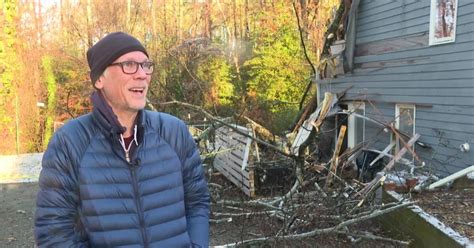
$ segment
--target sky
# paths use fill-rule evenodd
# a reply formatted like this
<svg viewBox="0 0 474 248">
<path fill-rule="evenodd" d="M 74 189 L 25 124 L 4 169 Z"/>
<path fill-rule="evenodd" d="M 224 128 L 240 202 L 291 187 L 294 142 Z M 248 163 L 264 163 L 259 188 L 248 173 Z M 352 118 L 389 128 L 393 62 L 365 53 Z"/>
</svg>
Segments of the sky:
<svg viewBox="0 0 474 248">
<path fill-rule="evenodd" d="M 42 5 L 46 7 L 47 6 L 52 6 L 54 4 L 59 4 L 59 0 L 41 0 L 39 1 L 43 4 Z"/>
</svg>

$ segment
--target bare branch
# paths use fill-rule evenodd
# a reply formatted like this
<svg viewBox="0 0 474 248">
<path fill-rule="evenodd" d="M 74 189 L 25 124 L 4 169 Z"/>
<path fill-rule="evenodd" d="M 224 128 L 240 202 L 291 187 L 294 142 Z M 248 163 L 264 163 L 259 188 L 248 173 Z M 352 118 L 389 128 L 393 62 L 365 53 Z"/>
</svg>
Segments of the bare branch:
<svg viewBox="0 0 474 248">
<path fill-rule="evenodd" d="M 202 113 L 208 118 L 219 123 L 223 125 L 230 128 L 241 135 L 251 139 L 256 142 L 265 146 L 272 149 L 273 150 L 278 153 L 291 158 L 294 158 L 295 156 L 286 152 L 281 150 L 280 148 L 273 145 L 256 137 L 253 137 L 235 127 L 234 125 L 226 123 L 223 121 L 215 117 L 211 114 L 202 108 L 198 106 L 191 104 L 183 102 L 177 101 L 168 101 L 170 102 L 156 103 L 154 104 L 163 106 L 172 105 L 178 105 L 186 107 Z"/>
<path fill-rule="evenodd" d="M 373 213 L 357 218 L 344 221 L 332 227 L 320 229 L 315 229 L 309 232 L 291 235 L 278 236 L 272 237 L 265 237 L 253 239 L 246 240 L 221 246 L 222 247 L 234 247 L 238 245 L 247 245 L 260 243 L 268 241 L 291 240 L 299 240 L 310 237 L 318 235 L 333 233 L 337 233 L 341 229 L 350 225 L 371 219 L 382 215 L 413 204 L 412 202 L 405 202 L 400 204 L 386 209 L 374 211 Z"/>
</svg>

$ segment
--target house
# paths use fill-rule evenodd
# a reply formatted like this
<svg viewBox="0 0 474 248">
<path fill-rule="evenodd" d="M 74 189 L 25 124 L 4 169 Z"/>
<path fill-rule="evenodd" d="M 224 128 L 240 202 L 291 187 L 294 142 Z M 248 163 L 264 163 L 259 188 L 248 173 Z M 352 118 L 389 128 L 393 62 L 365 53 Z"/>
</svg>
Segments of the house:
<svg viewBox="0 0 474 248">
<path fill-rule="evenodd" d="M 392 123 L 397 128 L 411 137 L 416 133 L 421 135 L 420 140 L 425 147 L 415 145 L 413 149 L 420 159 L 416 161 L 410 153 L 405 154 L 404 158 L 414 161 L 416 166 L 427 165 L 423 168 L 443 177 L 474 164 L 474 1 L 468 0 L 396 0 L 353 0 L 348 18 L 348 24 L 345 30 L 345 47 L 340 54 L 338 62 L 342 66 L 341 70 L 333 70 L 333 75 L 322 75 L 314 79 L 318 89 L 319 101 L 327 91 L 334 93 L 347 91 L 339 103 L 342 108 L 386 123 Z M 390 151 L 393 155 L 404 146 L 399 139 L 390 132 L 384 132 L 380 126 L 361 118 L 350 115 L 346 118 L 339 116 L 335 118 L 336 125 L 347 122 L 348 128 L 346 144 L 349 148 L 363 141 L 368 141 L 376 150 L 383 150 L 392 142 L 396 143 Z"/>
</svg>

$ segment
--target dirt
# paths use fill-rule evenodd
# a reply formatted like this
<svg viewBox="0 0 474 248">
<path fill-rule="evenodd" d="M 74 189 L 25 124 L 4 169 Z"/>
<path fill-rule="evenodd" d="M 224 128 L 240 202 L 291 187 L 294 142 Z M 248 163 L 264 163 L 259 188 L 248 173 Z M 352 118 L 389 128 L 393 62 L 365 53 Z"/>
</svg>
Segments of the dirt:
<svg viewBox="0 0 474 248">
<path fill-rule="evenodd" d="M 0 230 L 0 247 L 34 247 L 33 228 L 33 218 L 35 209 L 34 205 L 38 187 L 38 183 L 26 183 L 24 184 L 0 184 L 1 189 L 0 198 L 0 216 L 3 226 Z M 274 227 L 278 225 L 274 217 L 264 216 L 254 217 L 239 217 L 233 218 L 233 221 L 219 224 L 211 224 L 210 237 L 210 241 L 211 245 L 223 245 L 229 243 L 237 242 L 246 239 L 260 237 L 263 235 L 270 234 L 275 232 Z M 354 243 L 345 235 L 325 235 L 314 238 L 309 238 L 302 241 L 271 242 L 261 247 L 315 247 L 315 243 L 319 247 L 363 247 L 398 247 L 393 244 L 370 240 L 364 240 Z M 384 234 L 379 225 L 375 223 L 366 223 L 361 227 L 356 229 L 367 230 L 377 234 Z M 241 198 L 245 198 L 237 189 L 229 185 L 225 185 L 226 189 L 225 192 L 234 199 Z M 219 210 L 217 206 L 212 206 L 214 210 Z"/>
<path fill-rule="evenodd" d="M 238 242 L 244 240 L 262 237 L 263 236 L 273 236 L 275 233 L 275 226 L 279 226 L 274 217 L 265 216 L 263 217 L 243 217 L 233 218 L 233 222 L 218 224 L 213 224 L 211 227 L 211 245 L 221 245 Z M 347 235 L 330 234 L 326 234 L 300 240 L 276 241 L 269 241 L 263 245 L 255 246 L 258 247 L 274 247 L 278 248 L 295 247 L 339 247 L 343 248 L 348 247 L 404 247 L 402 246 L 398 246 L 391 243 L 386 243 L 379 241 L 362 239 L 356 242 L 352 241 Z M 367 230 L 380 235 L 384 233 L 384 232 L 378 224 L 373 222 L 368 222 L 358 227 L 352 227 L 351 230 Z M 247 247 L 251 246 L 243 246 Z"/>
<path fill-rule="evenodd" d="M 26 184 L 2 184 L 0 195 L 0 216 L 3 226 L 0 230 L 0 247 L 34 247 L 33 228 L 34 204 L 38 187 L 37 183 L 28 183 Z M 474 189 L 459 189 L 457 190 L 439 190 L 432 192 L 424 192 L 420 194 L 414 194 L 413 197 L 424 210 L 433 215 L 452 228 L 472 240 L 474 239 L 474 229 L 471 225 L 474 221 Z M 220 245 L 263 236 L 273 234 L 275 226 L 279 224 L 272 216 L 252 216 L 250 217 L 233 217 L 231 222 L 211 224 L 210 237 L 210 245 Z M 354 244 L 347 235 L 335 235 L 325 235 L 313 238 L 308 238 L 302 241 L 270 242 L 262 247 L 315 247 L 315 243 L 319 247 L 398 247 L 393 244 L 370 240 L 362 240 Z M 376 222 L 366 222 L 350 230 L 364 230 L 380 235 L 386 234 Z M 234 187 L 220 181 L 226 189 L 221 192 L 234 200 L 246 200 L 247 198 Z M 213 212 L 225 212 L 219 205 L 213 205 Z"/>
<path fill-rule="evenodd" d="M 238 242 L 245 240 L 258 238 L 275 236 L 279 231 L 283 224 L 281 220 L 277 220 L 274 216 L 267 215 L 259 215 L 236 217 L 232 217 L 232 221 L 228 222 L 211 224 L 210 237 L 210 245 L 221 245 Z M 400 247 L 405 247 L 394 243 L 365 239 L 358 239 L 344 234 L 323 234 L 302 240 L 272 241 L 256 246 L 242 246 L 245 247 L 274 247 L 278 248 L 295 247 Z M 220 199 L 236 201 L 240 202 L 250 200 L 245 194 L 227 180 L 221 176 L 212 177 L 211 182 L 222 185 L 223 189 L 219 191 L 211 189 L 211 197 L 213 200 Z M 384 237 L 388 237 L 388 233 L 384 231 L 379 223 L 375 221 L 367 221 L 358 224 L 349 226 L 349 232 L 367 233 L 367 232 Z M 211 219 L 217 219 L 221 220 L 226 218 L 216 216 L 215 213 L 254 212 L 263 211 L 257 207 L 239 206 L 240 210 L 235 210 L 213 203 L 211 211 Z M 313 223 L 305 230 L 298 230 L 304 232 L 318 228 L 323 228 L 335 225 L 334 221 L 329 220 L 321 222 L 321 218 L 315 217 L 316 221 L 304 219 Z M 321 204 L 321 209 L 313 209 L 302 211 L 315 213 L 323 215 L 332 213 L 335 209 L 329 209 L 325 206 Z M 290 187 L 285 187 L 278 185 L 273 189 L 266 188 L 265 192 L 271 192 L 279 195 L 283 189 L 284 193 Z M 272 197 L 273 195 L 262 195 L 258 197 Z M 295 230 L 287 234 L 289 235 L 294 234 Z M 219 192 L 217 196 L 215 192 Z"/>
<path fill-rule="evenodd" d="M 34 183 L 28 183 L 26 184 L 0 184 L 1 189 L 0 196 L 0 217 L 2 224 L 2 228 L 0 228 L 0 247 L 34 247 L 33 228 L 33 218 L 35 209 L 34 205 L 37 191 L 38 191 L 38 184 Z"/>
<path fill-rule="evenodd" d="M 474 240 L 474 188 L 466 188 L 464 189 L 441 189 L 433 191 L 425 191 L 416 194 L 412 194 L 412 197 L 423 210 L 432 215 L 451 228 L 471 240 Z"/>
</svg>

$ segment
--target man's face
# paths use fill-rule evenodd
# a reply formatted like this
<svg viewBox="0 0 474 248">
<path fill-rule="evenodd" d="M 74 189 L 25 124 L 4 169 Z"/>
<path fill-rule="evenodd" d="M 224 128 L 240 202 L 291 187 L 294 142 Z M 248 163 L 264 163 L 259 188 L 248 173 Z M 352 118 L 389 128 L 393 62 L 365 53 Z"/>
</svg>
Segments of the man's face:
<svg viewBox="0 0 474 248">
<path fill-rule="evenodd" d="M 145 107 L 147 90 L 151 79 L 151 75 L 147 75 L 141 66 L 138 66 L 137 72 L 130 74 L 126 74 L 122 71 L 122 67 L 118 65 L 108 67 L 95 83 L 95 87 L 103 92 L 104 97 L 111 107 L 116 115 L 120 116 L 124 114 L 134 114 Z M 132 61 L 140 63 L 148 61 L 147 55 L 139 51 L 135 51 L 123 55 L 113 62 L 118 63 L 128 61 Z"/>
</svg>

